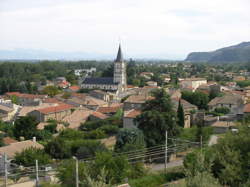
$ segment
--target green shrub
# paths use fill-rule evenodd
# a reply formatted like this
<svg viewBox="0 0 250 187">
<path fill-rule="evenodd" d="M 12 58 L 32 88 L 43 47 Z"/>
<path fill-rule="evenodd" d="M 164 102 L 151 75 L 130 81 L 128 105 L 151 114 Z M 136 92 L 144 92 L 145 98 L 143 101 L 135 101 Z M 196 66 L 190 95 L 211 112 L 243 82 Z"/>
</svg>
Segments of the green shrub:
<svg viewBox="0 0 250 187">
<path fill-rule="evenodd" d="M 230 109 L 226 107 L 218 107 L 217 109 L 216 107 L 214 111 L 217 113 L 224 114 L 228 114 L 230 111 Z"/>
<path fill-rule="evenodd" d="M 47 154 L 46 154 L 44 150 L 32 147 L 27 149 L 26 149 L 20 153 L 16 153 L 15 158 L 14 158 L 16 163 L 25 166 L 31 166 L 35 165 L 35 160 L 38 160 L 39 165 L 43 165 L 51 163 L 51 157 Z"/>
<path fill-rule="evenodd" d="M 108 137 L 107 136 L 104 131 L 100 129 L 96 129 L 96 130 L 89 131 L 86 135 L 86 138 L 89 139 L 100 139 Z"/>
<path fill-rule="evenodd" d="M 119 130 L 119 127 L 112 125 L 105 125 L 103 126 L 99 128 L 97 128 L 105 132 L 106 134 L 111 135 L 117 134 Z"/>
</svg>

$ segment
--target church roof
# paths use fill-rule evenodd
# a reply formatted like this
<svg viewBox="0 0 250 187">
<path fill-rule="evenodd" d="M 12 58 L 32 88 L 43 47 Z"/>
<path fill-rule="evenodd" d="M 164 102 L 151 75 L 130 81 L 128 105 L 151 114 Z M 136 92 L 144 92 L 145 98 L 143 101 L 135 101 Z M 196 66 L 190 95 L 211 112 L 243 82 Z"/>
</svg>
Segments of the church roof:
<svg viewBox="0 0 250 187">
<path fill-rule="evenodd" d="M 111 77 L 103 77 L 99 78 L 86 78 L 83 82 L 83 84 L 98 84 L 113 85 L 118 85 L 118 83 L 114 83 L 113 80 L 113 78 Z"/>
<path fill-rule="evenodd" d="M 119 45 L 119 47 L 116 60 L 114 61 L 117 62 L 123 62 L 123 56 L 121 48 L 121 45 Z"/>
</svg>

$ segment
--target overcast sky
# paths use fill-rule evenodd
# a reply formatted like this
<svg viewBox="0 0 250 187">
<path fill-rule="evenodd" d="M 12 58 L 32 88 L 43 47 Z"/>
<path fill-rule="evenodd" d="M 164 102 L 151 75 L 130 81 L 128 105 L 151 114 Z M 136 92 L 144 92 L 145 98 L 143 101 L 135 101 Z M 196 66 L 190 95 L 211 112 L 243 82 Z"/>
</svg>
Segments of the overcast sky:
<svg viewBox="0 0 250 187">
<path fill-rule="evenodd" d="M 250 41 L 250 0 L 0 0 L 0 49 L 38 49 L 70 52 L 77 51 L 106 54 L 115 54 L 119 43 L 119 38 L 121 38 L 123 50 L 126 58 L 134 57 L 138 58 L 149 57 L 156 58 L 181 59 L 186 57 L 187 53 L 194 51 L 208 51 L 222 47 L 237 44 L 243 41 Z"/>
</svg>

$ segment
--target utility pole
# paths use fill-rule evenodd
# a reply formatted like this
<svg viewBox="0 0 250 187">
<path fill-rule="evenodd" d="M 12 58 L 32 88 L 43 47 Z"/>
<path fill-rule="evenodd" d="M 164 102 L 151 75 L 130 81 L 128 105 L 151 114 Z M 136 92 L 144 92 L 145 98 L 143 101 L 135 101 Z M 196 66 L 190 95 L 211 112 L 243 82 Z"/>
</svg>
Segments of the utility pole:
<svg viewBox="0 0 250 187">
<path fill-rule="evenodd" d="M 167 149 L 168 143 L 167 145 L 168 138 L 168 134 L 166 129 L 165 139 L 166 137 L 165 146 L 165 174 L 167 171 L 167 153 L 168 147 Z"/>
<path fill-rule="evenodd" d="M 36 170 L 36 187 L 40 186 L 39 185 L 39 181 L 38 168 L 38 160 L 35 160 Z"/>
<path fill-rule="evenodd" d="M 75 159 L 76 163 L 76 173 L 75 171 L 76 175 L 76 187 L 79 187 L 79 174 L 78 170 L 79 166 L 78 165 L 78 161 L 77 157 L 74 156 L 73 158 Z"/>
<path fill-rule="evenodd" d="M 203 145 L 202 134 L 200 137 L 200 147 L 202 152 L 202 145 L 203 147 L 202 143 Z"/>
<path fill-rule="evenodd" d="M 4 153 L 4 163 L 5 177 L 5 187 L 7 187 L 8 175 L 8 170 L 7 157 L 6 153 Z"/>
</svg>

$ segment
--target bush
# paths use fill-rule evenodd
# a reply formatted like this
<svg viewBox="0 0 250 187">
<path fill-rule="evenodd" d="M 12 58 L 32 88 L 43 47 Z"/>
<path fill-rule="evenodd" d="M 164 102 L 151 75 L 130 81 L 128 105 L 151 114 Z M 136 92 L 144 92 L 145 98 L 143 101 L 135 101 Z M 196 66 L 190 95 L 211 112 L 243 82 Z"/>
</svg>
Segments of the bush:
<svg viewBox="0 0 250 187">
<path fill-rule="evenodd" d="M 83 141 L 80 145 L 79 143 L 78 148 L 76 152 L 76 155 L 78 159 L 82 159 L 86 158 L 93 157 L 95 156 L 96 152 L 100 152 L 107 151 L 107 148 L 102 144 L 98 141 L 92 140 L 85 140 L 87 141 Z"/>
<path fill-rule="evenodd" d="M 70 158 L 72 156 L 71 151 L 71 145 L 66 141 L 62 139 L 57 137 L 58 138 L 55 138 L 46 145 L 45 148 L 46 153 L 47 153 L 53 157 L 53 158 L 60 159 Z"/>
<path fill-rule="evenodd" d="M 44 150 L 31 147 L 21 152 L 16 154 L 14 159 L 17 164 L 20 164 L 24 166 L 31 166 L 35 165 L 35 160 L 38 160 L 39 165 L 45 165 L 51 163 L 51 157 L 47 154 L 46 154 Z"/>
<path fill-rule="evenodd" d="M 118 130 L 119 132 L 119 127 L 112 125 L 105 125 L 103 126 L 99 128 L 97 128 L 103 131 L 110 136 L 111 135 L 117 134 Z"/>
<path fill-rule="evenodd" d="M 137 129 L 128 129 L 124 128 L 119 131 L 117 135 L 117 139 L 115 147 L 115 151 L 118 152 L 123 152 L 128 150 L 128 146 L 131 152 L 131 150 L 141 149 L 145 147 L 144 135 L 143 134 L 141 130 Z M 131 149 L 132 148 L 134 149 Z"/>
<path fill-rule="evenodd" d="M 100 129 L 96 129 L 96 130 L 89 131 L 86 135 L 86 138 L 91 139 L 100 139 L 108 137 L 107 136 L 104 131 Z"/>
<path fill-rule="evenodd" d="M 85 138 L 85 134 L 84 132 L 72 129 L 66 129 L 62 131 L 61 131 L 58 137 L 65 140 L 70 140 L 83 139 Z"/>
<path fill-rule="evenodd" d="M 228 114 L 230 111 L 230 109 L 226 107 L 218 107 L 217 109 L 216 107 L 214 111 L 217 113 L 224 114 Z"/>
</svg>

